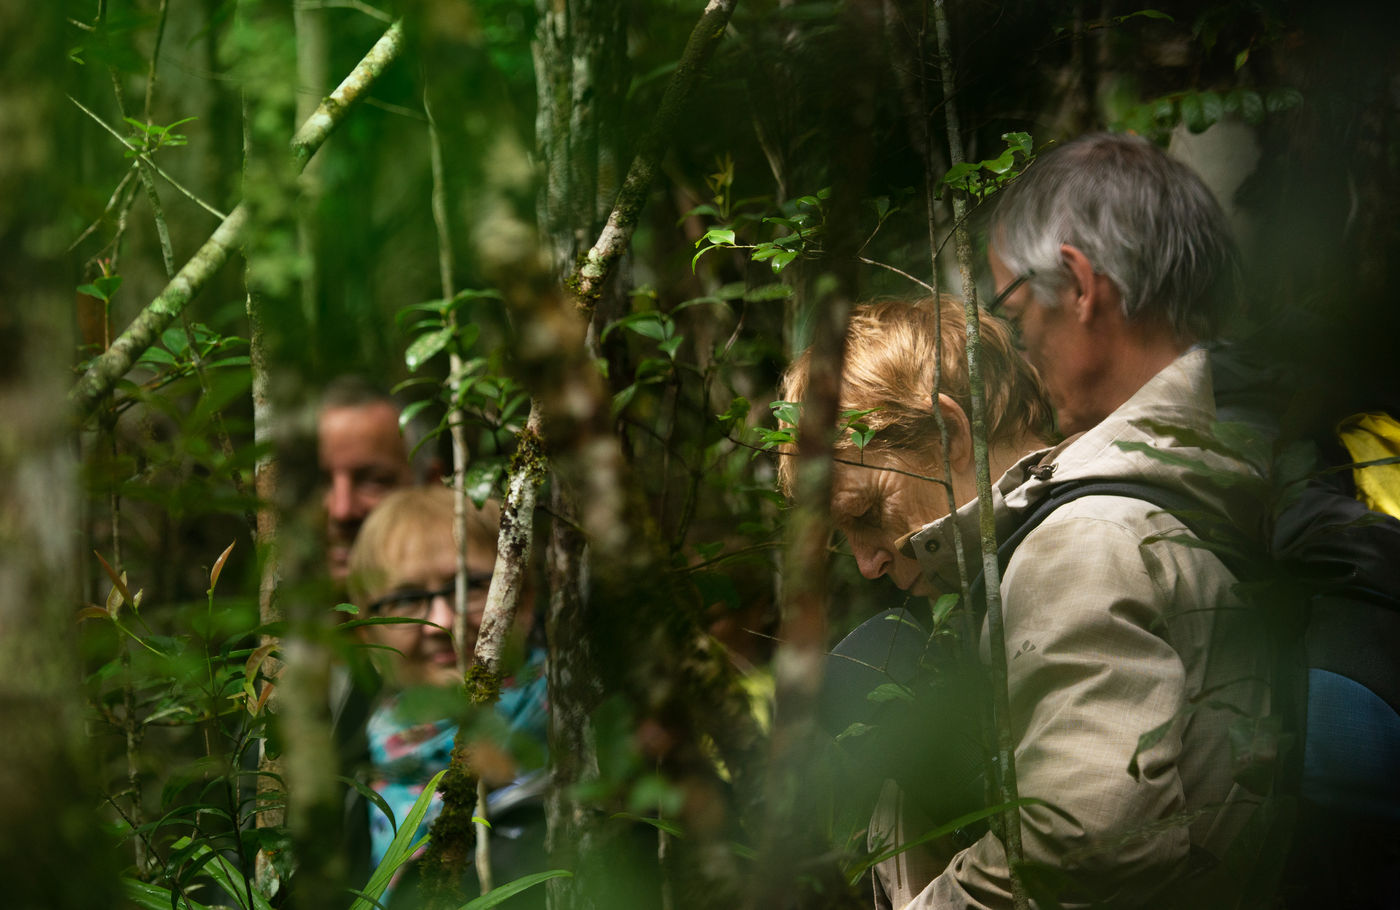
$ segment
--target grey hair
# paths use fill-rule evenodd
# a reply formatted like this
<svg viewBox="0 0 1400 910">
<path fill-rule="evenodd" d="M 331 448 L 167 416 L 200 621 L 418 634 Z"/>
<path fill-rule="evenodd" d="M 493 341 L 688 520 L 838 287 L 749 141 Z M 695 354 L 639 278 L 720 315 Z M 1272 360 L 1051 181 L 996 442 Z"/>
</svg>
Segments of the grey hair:
<svg viewBox="0 0 1400 910">
<path fill-rule="evenodd" d="M 1092 133 L 1038 158 L 1012 186 L 1003 192 L 992 216 L 990 238 L 998 257 L 1013 275 L 1032 274 L 1028 285 L 1039 304 L 1053 306 L 1070 277 L 1059 248 L 1065 243 L 1080 249 L 1098 272 L 1110 278 L 1120 292 L 1124 316 L 1131 322 L 1163 322 L 1182 340 L 1211 339 L 1237 304 L 1240 290 L 1239 256 L 1226 217 L 1212 193 L 1192 170 L 1139 136 Z"/>
</svg>

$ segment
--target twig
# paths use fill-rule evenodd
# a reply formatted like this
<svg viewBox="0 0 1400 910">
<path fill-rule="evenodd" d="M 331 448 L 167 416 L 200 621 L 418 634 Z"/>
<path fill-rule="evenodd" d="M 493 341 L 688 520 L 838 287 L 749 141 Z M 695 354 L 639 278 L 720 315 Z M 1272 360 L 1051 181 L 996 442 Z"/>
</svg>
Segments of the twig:
<svg viewBox="0 0 1400 910">
<path fill-rule="evenodd" d="M 111 346 L 94 360 L 70 393 L 70 398 L 82 414 L 90 413 L 118 380 L 223 265 L 232 249 L 238 246 L 249 218 L 246 203 L 240 203 L 225 219 L 206 242 Z M 366 56 L 306 122 L 293 138 L 293 155 L 302 167 L 375 80 L 402 50 L 403 34 L 401 23 L 396 23 L 380 39 Z"/>
<path fill-rule="evenodd" d="M 106 216 L 115 206 L 136 172 L 136 166 L 134 162 L 132 167 L 127 171 L 112 194 L 104 208 L 101 216 L 94 220 L 73 242 L 66 250 L 71 253 L 76 248 L 99 227 Z"/>
<path fill-rule="evenodd" d="M 138 160 L 146 164 L 181 193 L 211 214 L 221 219 L 229 217 L 204 201 L 169 175 L 152 160 L 147 153 L 130 144 L 117 130 L 71 95 L 67 95 L 70 101 L 112 135 L 127 149 L 135 153 Z"/>
<path fill-rule="evenodd" d="M 351 9 L 358 11 L 383 22 L 389 23 L 393 22 L 393 17 L 387 13 L 359 0 L 298 0 L 294 5 L 295 10 L 306 10 L 340 8 Z"/>
<path fill-rule="evenodd" d="M 938 292 L 935 287 L 900 269 L 891 265 L 861 256 L 858 258 L 860 262 L 870 265 L 886 269 L 907 279 L 923 288 L 936 298 Z"/>
</svg>

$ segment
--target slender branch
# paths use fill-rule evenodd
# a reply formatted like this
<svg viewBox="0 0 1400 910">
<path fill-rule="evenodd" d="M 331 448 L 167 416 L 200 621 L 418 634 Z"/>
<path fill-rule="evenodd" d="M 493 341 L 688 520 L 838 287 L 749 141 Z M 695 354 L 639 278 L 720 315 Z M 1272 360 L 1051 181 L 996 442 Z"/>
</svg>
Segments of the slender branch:
<svg viewBox="0 0 1400 910">
<path fill-rule="evenodd" d="M 340 8 L 356 10 L 383 22 L 390 23 L 394 20 L 390 14 L 359 0 L 300 0 L 295 3 L 293 8 L 298 11 L 307 10 Z"/>
<path fill-rule="evenodd" d="M 74 250 L 101 225 L 103 220 L 117 204 L 120 198 L 135 175 L 136 167 L 134 163 L 132 168 L 128 169 L 109 199 L 103 210 L 102 215 L 93 221 L 70 245 L 67 249 L 69 253 Z"/>
<path fill-rule="evenodd" d="M 988 451 L 985 392 L 980 363 L 980 327 L 969 233 L 965 224 L 958 225 L 956 246 L 964 293 L 966 341 L 971 397 L 971 424 L 978 495 L 983 576 L 985 587 L 994 712 L 996 724 L 1002 803 L 1015 804 L 1018 800 L 1013 737 L 1009 708 L 1006 647 Z M 933 1 L 951 166 L 957 166 L 964 158 L 954 96 L 955 88 L 950 37 L 943 0 Z M 1003 818 L 1002 840 L 1008 864 L 1012 901 L 1017 910 L 1028 910 L 1030 903 L 1019 874 L 1023 856 L 1019 808 L 1007 810 Z M 962 221 L 966 202 L 957 193 L 953 198 L 955 220 Z"/>
<path fill-rule="evenodd" d="M 129 143 L 117 130 L 71 95 L 67 95 L 70 101 L 113 136 L 124 147 L 135 154 L 137 160 L 149 166 L 173 187 L 212 215 L 224 219 L 228 217 L 217 209 L 205 202 L 159 167 L 146 152 Z"/>
<path fill-rule="evenodd" d="M 247 203 L 240 203 L 154 300 L 146 307 L 106 351 L 95 359 L 70 393 L 70 399 L 82 414 L 88 414 L 160 335 L 227 260 L 229 253 L 239 245 L 248 221 Z M 395 23 L 331 95 L 325 99 L 293 138 L 293 154 L 300 166 L 304 165 L 377 78 L 402 50 L 403 34 L 401 23 Z M 74 103 L 95 118 L 93 114 L 73 98 Z"/>
<path fill-rule="evenodd" d="M 709 0 L 703 14 L 692 31 L 682 56 L 664 94 L 658 111 L 629 170 L 607 222 L 596 242 L 588 252 L 570 287 L 581 306 L 590 313 L 602 290 L 628 245 L 654 176 L 662 145 L 670 136 L 676 120 L 694 88 L 710 56 L 724 33 L 737 0 Z"/>
<path fill-rule="evenodd" d="M 457 542 L 453 632 L 455 641 L 461 643 L 468 640 L 469 569 L 467 548 L 469 540 L 467 495 L 465 485 L 465 474 L 468 458 L 465 420 L 448 420 L 452 448 L 452 487 L 454 498 L 454 535 Z M 450 300 L 455 296 L 454 261 L 440 133 L 433 115 L 426 84 L 423 95 L 423 111 L 427 121 L 432 181 L 431 208 L 437 236 L 440 279 L 442 299 Z M 475 826 L 475 866 L 479 885 L 484 894 L 493 887 L 486 783 L 477 777 L 474 806 L 463 807 Z M 463 367 L 462 357 L 454 344 L 449 355 L 449 411 L 460 407 L 459 397 Z M 465 680 L 472 659 L 459 644 L 457 651 L 458 670 Z M 459 325 L 457 309 L 452 309 L 448 316 L 448 324 L 455 338 Z M 454 758 L 466 755 L 454 749 Z M 473 769 L 464 769 L 470 777 Z"/>
<path fill-rule="evenodd" d="M 914 276 L 898 268 L 891 265 L 861 256 L 862 257 L 858 257 L 860 262 L 885 269 L 901 276 L 918 285 L 936 297 L 938 293 L 937 289 L 933 286 Z M 936 279 L 936 265 L 935 267 L 935 281 Z"/>
<path fill-rule="evenodd" d="M 515 623 L 533 539 L 533 511 L 538 492 L 546 474 L 541 432 L 542 414 L 538 402 L 534 400 L 525 428 L 520 432 L 511 465 L 509 490 L 501 514 L 497 555 L 471 668 L 466 672 L 467 694 L 473 706 L 491 707 L 500 698 L 501 660 L 507 635 Z M 450 767 L 439 788 L 444 807 L 432 828 L 428 851 L 421 863 L 424 872 L 420 892 L 429 908 L 460 905 L 458 882 L 471 854 L 472 819 L 479 795 L 479 779 L 471 767 L 467 747 L 461 739 L 454 745 Z"/>
</svg>

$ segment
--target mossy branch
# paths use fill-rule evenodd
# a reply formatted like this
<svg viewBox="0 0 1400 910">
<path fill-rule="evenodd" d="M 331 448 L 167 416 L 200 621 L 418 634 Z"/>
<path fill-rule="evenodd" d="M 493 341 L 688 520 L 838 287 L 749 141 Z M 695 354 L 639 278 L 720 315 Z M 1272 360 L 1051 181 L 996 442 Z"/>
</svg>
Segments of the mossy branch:
<svg viewBox="0 0 1400 910">
<path fill-rule="evenodd" d="M 724 34 L 737 0 L 710 0 L 690 36 L 676 70 L 666 88 L 658 111 L 631 165 L 606 224 L 592 248 L 584 256 L 567 286 L 579 306 L 591 312 L 602 290 L 628 246 L 654 177 L 662 148 L 671 137 L 676 120 L 687 102 L 716 45 Z"/>
<path fill-rule="evenodd" d="M 115 385 L 225 263 L 230 253 L 240 245 L 249 215 L 246 203 L 239 204 L 153 301 L 149 303 L 104 353 L 95 358 L 68 396 L 83 417 L 90 414 Z M 396 22 L 296 133 L 292 141 L 292 155 L 301 169 L 357 101 L 361 100 L 390 63 L 400 55 L 404 42 L 402 24 Z"/>
</svg>

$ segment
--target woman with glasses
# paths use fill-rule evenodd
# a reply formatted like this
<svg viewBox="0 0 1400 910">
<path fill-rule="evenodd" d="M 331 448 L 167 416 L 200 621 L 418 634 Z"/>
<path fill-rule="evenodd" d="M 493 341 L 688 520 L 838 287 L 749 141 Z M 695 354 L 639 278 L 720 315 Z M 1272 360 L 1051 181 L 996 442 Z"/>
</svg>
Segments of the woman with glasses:
<svg viewBox="0 0 1400 910">
<path fill-rule="evenodd" d="M 492 863 L 497 884 L 543 868 L 543 774 L 527 769 L 543 767 L 546 717 L 543 651 L 526 647 L 533 609 L 533 590 L 525 585 L 513 642 L 506 649 L 507 677 L 496 709 L 487 716 L 468 717 L 461 693 L 458 648 L 471 660 L 496 559 L 499 509 L 492 501 L 479 510 L 468 503 L 466 551 L 468 592 L 465 639 L 454 646 L 453 634 L 457 542 L 454 537 L 454 495 L 443 487 L 404 488 L 389 495 L 370 513 L 349 556 L 349 590 L 363 617 L 400 620 L 356 628 L 377 673 L 377 690 L 369 697 L 358 759 L 362 778 L 394 813 L 394 824 L 379 806 L 363 800 L 352 810 L 360 816 L 348 820 L 351 830 L 369 828 L 369 870 L 378 865 L 394 835 L 395 824 L 404 818 L 432 776 L 448 766 L 455 740 L 466 737 L 479 773 L 490 789 L 484 814 L 491 819 Z M 435 804 L 419 833 L 424 833 L 437 813 Z"/>
</svg>

